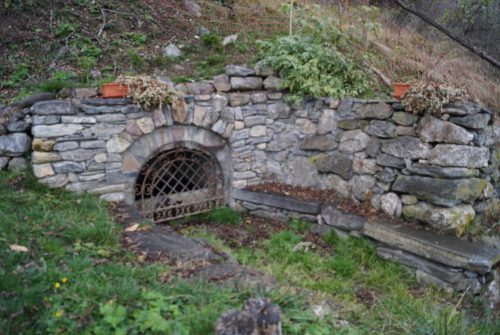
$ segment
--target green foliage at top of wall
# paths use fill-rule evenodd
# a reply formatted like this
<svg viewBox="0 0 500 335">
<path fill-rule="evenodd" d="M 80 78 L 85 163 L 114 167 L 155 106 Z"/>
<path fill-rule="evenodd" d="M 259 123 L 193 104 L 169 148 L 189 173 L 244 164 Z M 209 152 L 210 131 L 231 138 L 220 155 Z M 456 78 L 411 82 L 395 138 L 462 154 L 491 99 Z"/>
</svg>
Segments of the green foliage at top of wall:
<svg viewBox="0 0 500 335">
<path fill-rule="evenodd" d="M 335 45 L 328 43 L 319 43 L 313 37 L 298 35 L 278 38 L 272 41 L 260 41 L 259 43 L 265 63 L 277 70 L 283 80 L 283 88 L 287 89 L 293 94 L 316 97 L 326 96 L 340 98 L 347 96 L 359 96 L 366 92 L 369 86 L 365 76 L 353 60 L 337 49 Z"/>
</svg>

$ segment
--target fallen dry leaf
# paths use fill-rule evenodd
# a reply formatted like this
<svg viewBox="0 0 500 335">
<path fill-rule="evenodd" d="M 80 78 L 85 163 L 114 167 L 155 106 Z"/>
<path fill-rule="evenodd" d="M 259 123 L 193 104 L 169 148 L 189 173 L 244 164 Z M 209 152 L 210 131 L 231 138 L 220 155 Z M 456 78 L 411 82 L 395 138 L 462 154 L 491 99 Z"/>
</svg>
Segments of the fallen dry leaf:
<svg viewBox="0 0 500 335">
<path fill-rule="evenodd" d="M 29 251 L 27 247 L 21 245 L 13 244 L 10 246 L 11 251 L 18 252 L 27 253 Z"/>
<path fill-rule="evenodd" d="M 138 230 L 139 226 L 139 224 L 137 223 L 135 224 L 134 224 L 125 229 L 125 232 L 133 232 Z"/>
</svg>

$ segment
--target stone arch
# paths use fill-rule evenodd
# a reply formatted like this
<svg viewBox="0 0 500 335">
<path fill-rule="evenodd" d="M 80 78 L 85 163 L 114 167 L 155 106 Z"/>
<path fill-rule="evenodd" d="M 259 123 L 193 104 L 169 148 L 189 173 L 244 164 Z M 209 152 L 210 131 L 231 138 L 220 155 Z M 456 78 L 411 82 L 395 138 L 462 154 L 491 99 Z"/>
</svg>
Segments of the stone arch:
<svg viewBox="0 0 500 335">
<path fill-rule="evenodd" d="M 231 178 L 231 158 L 229 146 L 222 137 L 206 129 L 187 125 L 176 125 L 168 127 L 158 128 L 148 134 L 142 136 L 133 142 L 122 155 L 122 169 L 126 178 L 124 194 L 126 204 L 134 204 L 135 200 L 135 183 L 141 169 L 152 157 L 161 152 L 169 150 L 182 143 L 188 147 L 194 147 L 204 150 L 214 156 L 218 161 L 222 169 L 224 175 L 225 195 L 225 202 L 230 204 L 231 196 L 230 192 Z"/>
</svg>

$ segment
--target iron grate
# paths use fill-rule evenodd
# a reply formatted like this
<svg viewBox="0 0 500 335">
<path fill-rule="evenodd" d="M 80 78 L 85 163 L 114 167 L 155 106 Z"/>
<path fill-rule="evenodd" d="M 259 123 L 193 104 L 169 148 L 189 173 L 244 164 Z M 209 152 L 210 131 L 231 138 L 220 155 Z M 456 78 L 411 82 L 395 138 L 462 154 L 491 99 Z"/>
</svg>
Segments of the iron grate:
<svg viewBox="0 0 500 335">
<path fill-rule="evenodd" d="M 224 181 L 222 169 L 216 158 L 209 153 L 199 150 L 178 146 L 177 148 L 160 153 L 143 166 L 136 181 L 135 195 L 137 204 L 142 214 L 158 223 L 164 222 L 194 214 L 205 212 L 224 205 Z"/>
</svg>

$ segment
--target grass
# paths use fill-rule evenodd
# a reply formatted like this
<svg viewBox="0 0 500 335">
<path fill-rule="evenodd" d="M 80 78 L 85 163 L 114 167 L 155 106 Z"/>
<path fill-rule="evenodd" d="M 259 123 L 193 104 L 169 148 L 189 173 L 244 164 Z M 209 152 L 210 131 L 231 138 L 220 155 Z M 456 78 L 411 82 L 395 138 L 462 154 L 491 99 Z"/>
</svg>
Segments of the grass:
<svg viewBox="0 0 500 335">
<path fill-rule="evenodd" d="M 173 269 L 159 263 L 147 264 L 139 263 L 134 255 L 122 249 L 119 242 L 119 232 L 121 228 L 113 223 L 104 203 L 89 195 L 78 196 L 59 190 L 52 190 L 38 184 L 32 174 L 0 172 L 0 328 L 3 334 L 114 334 L 128 333 L 155 334 L 159 333 L 176 334 L 213 334 L 215 322 L 222 312 L 231 308 L 239 308 L 244 300 L 259 293 L 247 291 L 235 292 L 207 283 L 191 283 L 176 281 L 166 284 L 159 279 Z M 286 318 L 285 329 L 296 329 L 289 334 L 301 334 L 325 324 L 308 314 L 303 297 L 276 291 L 267 294 L 279 304 L 286 315 L 301 315 L 296 319 Z M 214 218 L 224 217 L 234 220 L 234 216 L 222 210 L 212 214 Z M 29 252 L 15 252 L 10 249 L 14 245 L 26 247 Z"/>
<path fill-rule="evenodd" d="M 243 301 L 262 292 L 227 290 L 210 283 L 199 283 L 176 280 L 164 284 L 163 278 L 172 278 L 173 268 L 159 263 L 141 263 L 135 255 L 123 249 L 119 241 L 121 227 L 114 224 L 104 203 L 89 195 L 79 196 L 40 185 L 31 174 L 0 172 L 0 328 L 4 334 L 213 334 L 215 321 L 227 309 L 240 307 Z M 327 240 L 336 249 L 333 255 L 295 249 L 309 227 L 300 221 L 293 221 L 288 230 L 275 234 L 253 250 L 244 247 L 232 249 L 220 238 L 193 227 L 189 232 L 189 236 L 201 236 L 218 248 L 232 253 L 241 263 L 258 268 L 275 276 L 281 284 L 281 288 L 265 294 L 281 307 L 284 334 L 494 334 L 496 324 L 488 318 L 467 321 L 461 311 L 451 316 L 454 304 L 449 301 L 450 297 L 431 289 L 416 292 L 416 287 L 412 276 L 399 266 L 379 260 L 371 243 L 357 239 L 341 240 L 332 235 Z M 241 221 L 233 210 L 221 209 L 205 215 L 208 220 L 234 225 Z M 315 316 L 309 306 L 323 300 L 333 301 L 335 309 L 322 318 Z M 359 289 L 369 290 L 375 297 L 371 306 L 359 300 Z M 25 247 L 28 252 L 14 252 L 15 245 Z M 341 318 L 349 323 L 341 325 Z"/>
<path fill-rule="evenodd" d="M 242 264 L 254 267 L 274 276 L 283 287 L 304 289 L 309 292 L 314 292 L 310 297 L 310 302 L 327 300 L 334 301 L 337 306 L 336 316 L 348 321 L 348 326 L 336 330 L 341 334 L 495 334 L 500 324 L 489 312 L 481 319 L 467 319 L 464 312 L 455 311 L 455 304 L 459 297 L 447 294 L 432 288 L 422 288 L 415 282 L 414 275 L 401 266 L 378 258 L 374 245 L 363 239 L 350 238 L 345 240 L 332 235 L 326 238 L 327 242 L 335 247 L 334 255 L 325 255 L 315 251 L 296 250 L 296 245 L 300 243 L 307 224 L 295 220 L 290 223 L 290 229 L 276 234 L 255 249 L 242 247 L 230 250 L 219 237 L 211 235 L 204 230 L 189 229 L 189 235 L 205 238 L 222 251 L 231 253 Z M 368 298 L 363 298 L 359 292 L 370 291 Z"/>
</svg>

